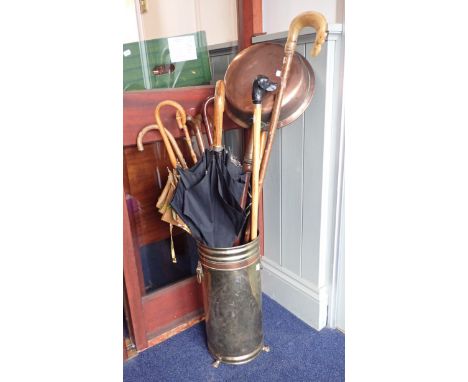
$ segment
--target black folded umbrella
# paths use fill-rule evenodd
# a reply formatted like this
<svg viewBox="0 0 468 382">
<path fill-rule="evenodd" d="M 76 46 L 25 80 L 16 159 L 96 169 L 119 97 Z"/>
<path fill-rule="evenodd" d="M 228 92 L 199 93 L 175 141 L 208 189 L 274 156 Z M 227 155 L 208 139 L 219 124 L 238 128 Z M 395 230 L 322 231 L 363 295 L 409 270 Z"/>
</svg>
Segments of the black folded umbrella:
<svg viewBox="0 0 468 382">
<path fill-rule="evenodd" d="M 208 246 L 217 248 L 230 247 L 242 229 L 246 221 L 246 213 L 240 206 L 239 202 L 245 183 L 245 176 L 242 172 L 242 167 L 231 156 L 229 152 L 224 149 L 218 151 L 206 149 L 202 159 L 194 166 L 188 170 L 178 169 L 180 179 L 171 203 L 171 206 L 190 229 L 194 238 Z"/>
<path fill-rule="evenodd" d="M 194 238 L 208 246 L 218 248 L 231 247 L 242 229 L 246 221 L 246 213 L 239 203 L 245 183 L 245 176 L 242 172 L 241 164 L 233 159 L 228 151 L 221 146 L 222 128 L 222 115 L 224 107 L 224 81 L 218 81 L 216 85 L 215 98 L 215 127 L 213 149 L 206 149 L 202 159 L 190 169 L 178 169 L 180 179 L 172 200 L 171 206 L 190 229 Z"/>
</svg>

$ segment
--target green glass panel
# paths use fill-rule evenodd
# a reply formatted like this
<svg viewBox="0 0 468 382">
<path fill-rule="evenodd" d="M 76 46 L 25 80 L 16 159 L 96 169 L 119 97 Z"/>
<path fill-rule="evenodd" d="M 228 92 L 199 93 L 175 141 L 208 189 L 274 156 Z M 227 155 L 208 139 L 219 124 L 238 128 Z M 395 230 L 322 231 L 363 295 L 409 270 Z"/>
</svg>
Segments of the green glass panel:
<svg viewBox="0 0 468 382">
<path fill-rule="evenodd" d="M 204 31 L 183 36 L 194 36 L 194 40 L 196 49 L 196 59 L 177 62 L 171 62 L 170 52 L 168 38 L 155 39 L 123 44 L 123 87 L 124 91 L 164 88 L 182 87 L 209 84 L 211 80 L 211 69 L 208 49 L 207 48 L 206 35 Z"/>
</svg>

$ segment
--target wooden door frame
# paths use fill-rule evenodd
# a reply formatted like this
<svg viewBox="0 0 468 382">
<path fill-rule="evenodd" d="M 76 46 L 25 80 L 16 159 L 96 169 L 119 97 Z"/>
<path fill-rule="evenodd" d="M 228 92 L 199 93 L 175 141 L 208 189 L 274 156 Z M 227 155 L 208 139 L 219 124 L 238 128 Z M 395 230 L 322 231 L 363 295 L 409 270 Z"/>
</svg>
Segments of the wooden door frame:
<svg viewBox="0 0 468 382">
<path fill-rule="evenodd" d="M 262 0 L 237 0 L 237 9 L 238 43 L 239 51 L 246 48 L 252 44 L 252 37 L 263 34 L 262 11 Z"/>
</svg>

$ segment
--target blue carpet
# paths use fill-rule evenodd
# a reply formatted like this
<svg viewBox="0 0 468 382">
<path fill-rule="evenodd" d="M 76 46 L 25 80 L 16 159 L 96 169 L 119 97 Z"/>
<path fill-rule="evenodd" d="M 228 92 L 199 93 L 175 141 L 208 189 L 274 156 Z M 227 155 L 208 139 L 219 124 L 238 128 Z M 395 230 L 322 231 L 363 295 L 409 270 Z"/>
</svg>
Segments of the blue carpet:
<svg viewBox="0 0 468 382">
<path fill-rule="evenodd" d="M 263 326 L 265 342 L 272 350 L 268 353 L 263 353 L 249 363 L 242 365 L 233 365 L 221 364 L 217 370 L 211 366 L 213 359 L 207 350 L 204 323 L 198 324 L 160 344 L 146 350 L 126 362 L 123 370 L 124 382 L 158 382 L 201 381 L 205 382 L 232 381 L 306 381 L 329 382 L 344 381 L 344 358 L 345 336 L 337 330 L 325 329 L 317 332 L 267 296 L 263 295 Z"/>
</svg>

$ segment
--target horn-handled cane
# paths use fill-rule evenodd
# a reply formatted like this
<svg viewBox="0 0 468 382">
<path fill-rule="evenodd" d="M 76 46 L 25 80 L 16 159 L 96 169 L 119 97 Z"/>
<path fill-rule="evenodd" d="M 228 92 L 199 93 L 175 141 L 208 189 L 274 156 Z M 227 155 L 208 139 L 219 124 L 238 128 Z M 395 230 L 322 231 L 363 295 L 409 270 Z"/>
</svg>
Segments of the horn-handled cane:
<svg viewBox="0 0 468 382">
<path fill-rule="evenodd" d="M 252 163 L 252 200 L 250 226 L 250 237 L 252 241 L 257 237 L 258 225 L 259 186 L 260 157 L 261 141 L 261 121 L 262 105 L 261 105 L 264 94 L 276 90 L 277 84 L 271 82 L 267 76 L 260 75 L 253 81 L 252 92 L 252 101 L 254 105 L 253 123 L 252 130 L 252 144 L 253 148 Z"/>
<path fill-rule="evenodd" d="M 290 70 L 292 60 L 296 47 L 299 32 L 305 27 L 313 27 L 316 31 L 316 38 L 311 53 L 313 57 L 317 56 L 320 52 L 322 44 L 324 43 L 327 35 L 327 22 L 324 16 L 317 12 L 309 11 L 311 12 L 304 12 L 295 17 L 292 21 L 289 28 L 287 41 L 285 45 L 283 63 L 281 71 L 281 80 L 277 94 L 274 102 L 267 141 L 261 164 L 259 179 L 259 186 L 261 191 L 266 171 L 279 118 L 283 94 L 286 87 Z"/>
</svg>

